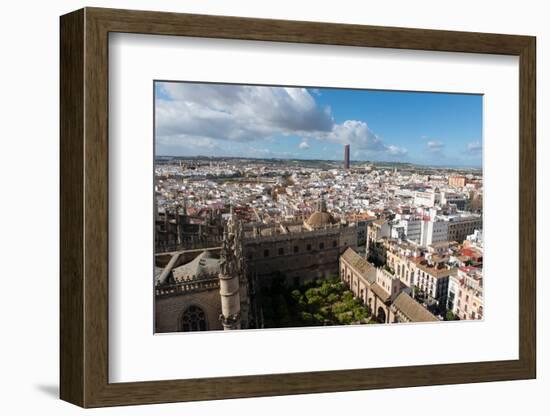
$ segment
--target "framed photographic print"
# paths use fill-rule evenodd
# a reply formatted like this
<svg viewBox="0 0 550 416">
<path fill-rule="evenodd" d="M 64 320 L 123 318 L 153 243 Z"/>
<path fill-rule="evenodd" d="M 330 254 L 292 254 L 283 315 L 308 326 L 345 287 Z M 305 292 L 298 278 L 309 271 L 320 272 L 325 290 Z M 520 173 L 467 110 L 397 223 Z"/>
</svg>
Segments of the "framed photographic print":
<svg viewBox="0 0 550 416">
<path fill-rule="evenodd" d="M 61 398 L 84 407 L 91 407 L 523 379 L 536 377 L 535 288 L 536 201 L 535 182 L 535 37 L 90 8 L 61 16 Z"/>
</svg>

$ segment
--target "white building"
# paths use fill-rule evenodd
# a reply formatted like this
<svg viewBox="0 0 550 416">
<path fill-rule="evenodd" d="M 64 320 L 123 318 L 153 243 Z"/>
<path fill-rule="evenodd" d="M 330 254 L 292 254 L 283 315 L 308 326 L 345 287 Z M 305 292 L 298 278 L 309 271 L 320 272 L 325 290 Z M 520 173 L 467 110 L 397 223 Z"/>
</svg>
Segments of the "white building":
<svg viewBox="0 0 550 416">
<path fill-rule="evenodd" d="M 420 263 L 410 262 L 414 285 L 418 289 L 427 295 L 429 299 L 436 302 L 443 309 L 447 304 L 448 291 L 450 276 L 456 275 L 457 269 L 450 267 L 440 265 Z"/>
<path fill-rule="evenodd" d="M 448 222 L 438 217 L 435 218 L 428 221 L 423 221 L 421 232 L 421 236 L 420 245 L 427 246 L 439 242 L 448 241 Z"/>
<path fill-rule="evenodd" d="M 404 226 L 403 227 L 404 233 L 407 240 L 412 241 L 416 243 L 420 243 L 422 234 L 422 219 L 418 218 L 411 218 L 413 217 L 407 219 L 401 220 L 400 225 Z"/>
<path fill-rule="evenodd" d="M 440 194 L 438 190 L 428 190 L 424 191 L 415 191 L 414 204 L 417 206 L 421 206 L 432 207 L 440 203 Z"/>
<path fill-rule="evenodd" d="M 467 236 L 466 239 L 469 242 L 470 246 L 483 250 L 483 234 L 482 230 L 476 229 L 473 234 Z"/>
</svg>

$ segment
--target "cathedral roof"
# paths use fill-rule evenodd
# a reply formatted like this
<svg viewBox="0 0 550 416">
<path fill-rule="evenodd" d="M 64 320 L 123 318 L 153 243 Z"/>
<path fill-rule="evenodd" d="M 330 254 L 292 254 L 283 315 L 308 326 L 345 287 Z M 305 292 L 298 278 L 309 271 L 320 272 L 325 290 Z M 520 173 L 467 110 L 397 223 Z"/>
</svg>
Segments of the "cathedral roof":
<svg viewBox="0 0 550 416">
<path fill-rule="evenodd" d="M 318 212 L 320 211 L 313 213 L 306 222 L 306 223 L 312 227 L 316 228 L 334 224 L 337 222 L 331 214 L 327 212 Z"/>
<path fill-rule="evenodd" d="M 197 279 L 202 277 L 206 277 L 219 274 L 220 270 L 219 259 L 213 256 L 213 254 L 209 251 L 204 251 L 193 260 L 172 270 L 172 273 L 175 281 L 178 282 Z"/>
</svg>

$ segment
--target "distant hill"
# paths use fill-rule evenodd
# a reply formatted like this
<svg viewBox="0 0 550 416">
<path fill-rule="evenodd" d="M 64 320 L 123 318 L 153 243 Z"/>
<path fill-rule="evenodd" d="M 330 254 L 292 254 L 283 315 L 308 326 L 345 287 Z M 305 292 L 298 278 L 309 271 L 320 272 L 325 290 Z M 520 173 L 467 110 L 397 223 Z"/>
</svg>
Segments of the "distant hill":
<svg viewBox="0 0 550 416">
<path fill-rule="evenodd" d="M 304 166 L 323 168 L 335 168 L 342 167 L 344 161 L 338 160 L 306 159 L 292 158 L 283 159 L 281 158 L 267 158 L 239 157 L 229 156 L 225 157 L 197 155 L 198 156 L 179 156 L 157 155 L 154 159 L 159 162 L 192 161 L 248 161 L 261 162 L 274 165 L 281 164 L 289 165 L 290 164 L 298 164 Z M 466 171 L 470 172 L 483 170 L 481 168 L 473 166 L 447 165 L 440 166 L 417 164 L 409 162 L 383 161 L 366 161 L 351 161 L 351 168 L 358 168 L 368 166 L 373 166 L 379 169 L 385 168 L 390 169 L 396 168 L 400 170 L 447 170 Z"/>
</svg>

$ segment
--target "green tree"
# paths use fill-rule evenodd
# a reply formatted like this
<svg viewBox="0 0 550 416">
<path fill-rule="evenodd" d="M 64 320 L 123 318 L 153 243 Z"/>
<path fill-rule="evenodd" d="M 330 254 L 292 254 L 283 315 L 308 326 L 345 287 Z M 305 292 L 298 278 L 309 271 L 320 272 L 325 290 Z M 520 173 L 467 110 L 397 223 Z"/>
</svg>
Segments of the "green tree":
<svg viewBox="0 0 550 416">
<path fill-rule="evenodd" d="M 315 324 L 320 325 L 324 324 L 324 322 L 328 319 L 321 313 L 315 313 L 313 316 L 313 322 L 314 320 Z"/>
<path fill-rule="evenodd" d="M 296 303 L 299 303 L 302 298 L 302 293 L 297 289 L 296 289 L 292 291 L 291 294 L 292 299 L 295 300 Z"/>
<path fill-rule="evenodd" d="M 353 312 L 351 311 L 347 311 L 340 313 L 337 315 L 338 323 L 343 325 L 347 324 L 351 324 L 353 320 Z"/>
<path fill-rule="evenodd" d="M 300 315 L 300 317 L 303 323 L 309 324 L 314 322 L 314 318 L 312 314 L 308 312 L 301 312 Z"/>
<path fill-rule="evenodd" d="M 348 307 L 347 306 L 344 302 L 338 302 L 332 305 L 332 310 L 333 314 L 338 315 L 347 311 Z"/>
<path fill-rule="evenodd" d="M 355 321 L 361 321 L 367 318 L 368 316 L 366 309 L 360 306 L 356 306 L 353 310 L 353 317 Z"/>
<path fill-rule="evenodd" d="M 359 299 L 355 299 L 352 292 L 346 289 L 344 285 L 337 276 L 332 276 L 325 280 L 318 280 L 310 281 L 298 286 L 288 287 L 281 275 L 274 275 L 270 285 L 262 288 L 262 309 L 265 327 L 309 326 L 314 325 L 339 325 L 363 322 L 369 317 L 369 310 Z"/>
<path fill-rule="evenodd" d="M 458 316 L 457 316 L 450 310 L 448 310 L 445 316 L 445 320 L 448 321 L 450 321 L 459 320 Z"/>
<path fill-rule="evenodd" d="M 326 301 L 327 303 L 332 304 L 333 304 L 339 301 L 340 299 L 340 297 L 335 293 L 331 293 L 327 296 Z"/>
<path fill-rule="evenodd" d="M 305 296 L 308 301 L 309 299 L 317 296 L 318 294 L 318 288 L 313 287 L 308 289 L 305 292 Z"/>
</svg>

